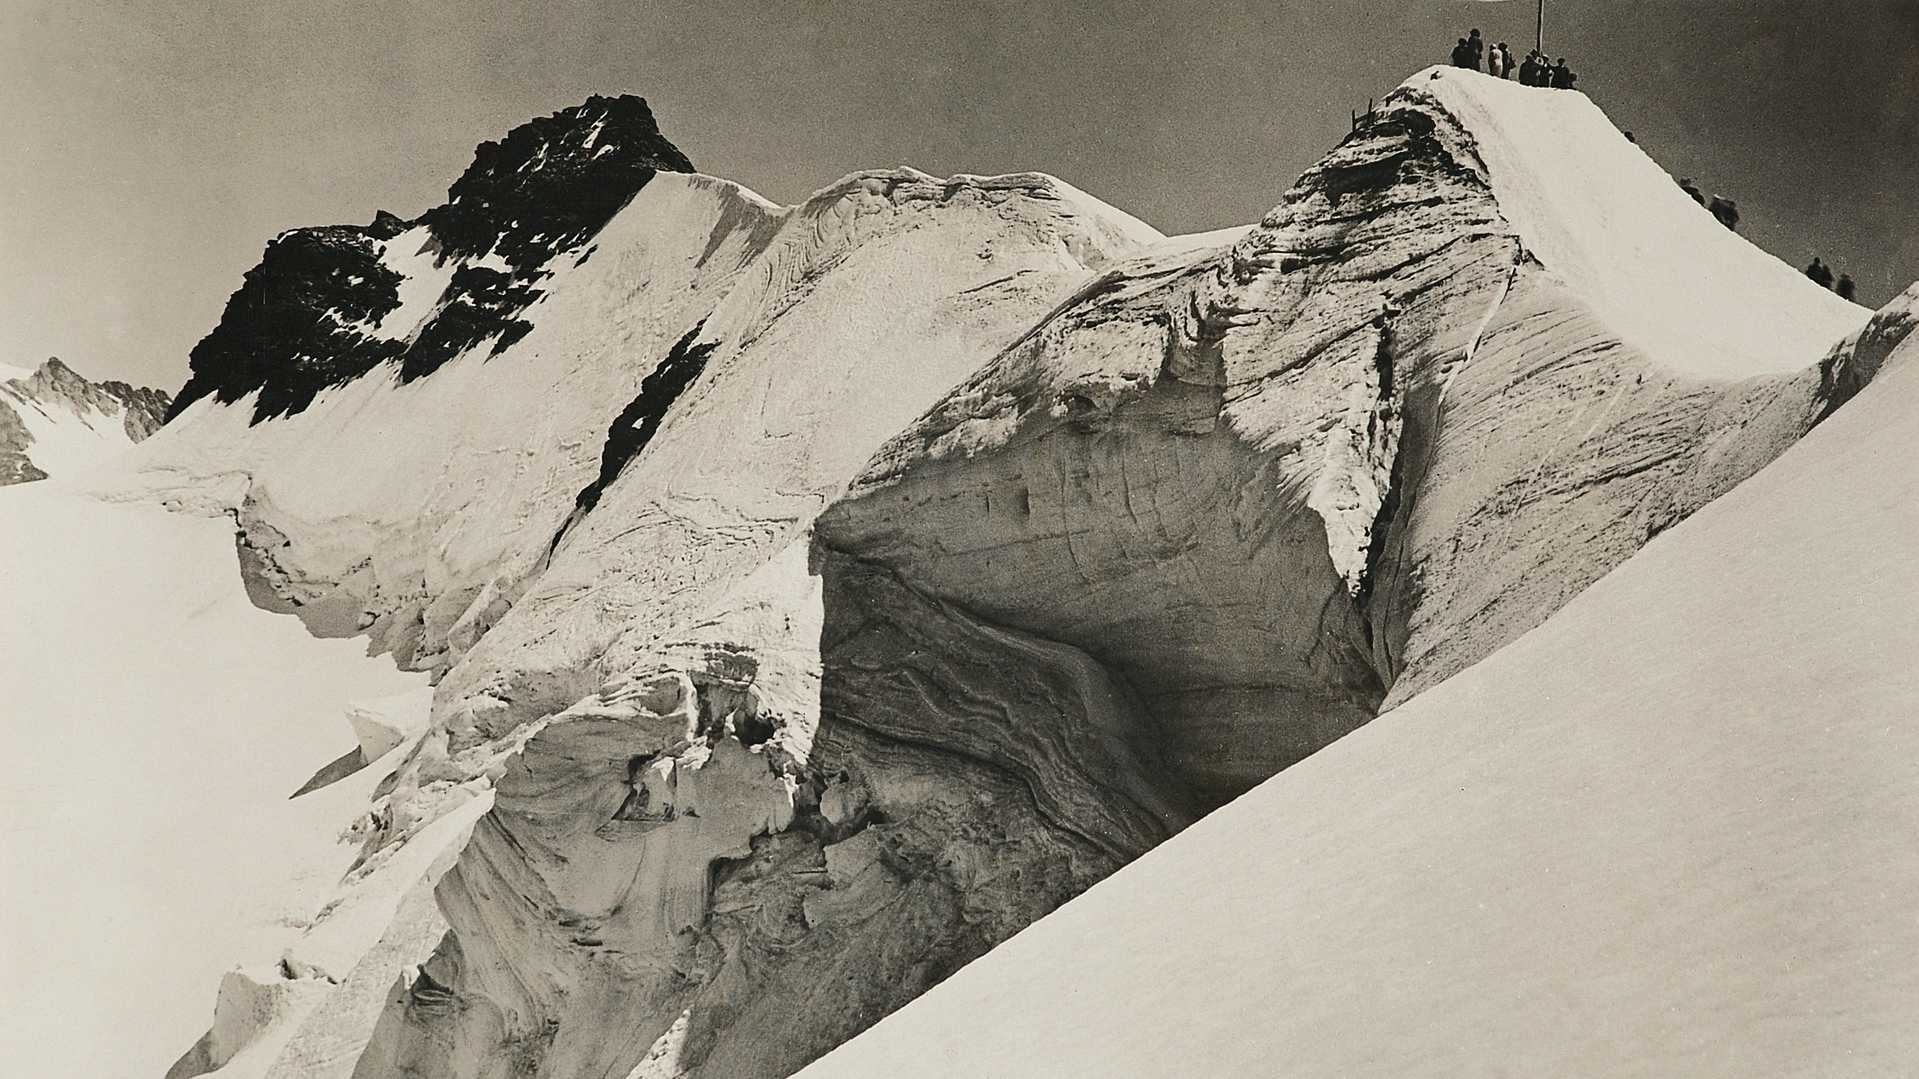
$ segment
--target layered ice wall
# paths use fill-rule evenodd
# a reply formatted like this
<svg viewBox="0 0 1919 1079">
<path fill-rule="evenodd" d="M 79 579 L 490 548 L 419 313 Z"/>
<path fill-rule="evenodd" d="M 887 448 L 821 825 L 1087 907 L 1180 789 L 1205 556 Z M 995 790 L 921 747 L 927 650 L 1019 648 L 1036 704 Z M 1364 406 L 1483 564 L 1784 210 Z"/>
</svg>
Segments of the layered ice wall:
<svg viewBox="0 0 1919 1079">
<path fill-rule="evenodd" d="M 1280 207 L 1229 247 L 1147 256 L 1109 270 L 891 442 L 819 528 L 827 547 L 890 568 L 915 587 L 989 619 L 1085 649 L 1139 692 L 1157 725 L 1158 756 L 1207 803 L 1219 803 L 1521 634 L 1653 536 L 1758 468 L 1806 430 L 1839 392 L 1813 363 L 1866 316 L 1717 225 L 1578 94 L 1544 93 L 1450 68 L 1413 78 L 1287 194 Z M 1644 307 L 1689 274 L 1720 304 L 1692 320 Z M 1617 262 L 1658 242 L 1669 248 L 1657 271 Z"/>
<path fill-rule="evenodd" d="M 809 1079 L 893 1076 L 1222 1075 L 1379 1076 L 1509 1072 L 1564 1076 L 1901 1073 L 1919 1050 L 1909 1012 L 1919 992 L 1915 868 L 1904 840 L 1919 823 L 1919 674 L 1899 658 L 1919 649 L 1919 579 L 1906 556 L 1919 521 L 1919 484 L 1908 464 L 1919 447 L 1919 339 L 1910 338 L 1916 291 L 1879 315 L 1867 337 L 1880 380 L 1754 478 L 1662 536 L 1515 643 L 1263 785 L 1138 861 L 803 1073 Z"/>
</svg>

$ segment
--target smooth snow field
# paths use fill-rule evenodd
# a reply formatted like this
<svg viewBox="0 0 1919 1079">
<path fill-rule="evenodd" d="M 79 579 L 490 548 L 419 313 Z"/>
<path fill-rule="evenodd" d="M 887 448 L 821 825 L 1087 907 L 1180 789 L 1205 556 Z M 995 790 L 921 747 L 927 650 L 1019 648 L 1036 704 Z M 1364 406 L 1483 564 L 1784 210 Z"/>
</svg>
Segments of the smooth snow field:
<svg viewBox="0 0 1919 1079">
<path fill-rule="evenodd" d="M 1858 398 L 1758 475 L 1667 533 L 1517 642 L 1288 770 L 1114 875 L 808 1069 L 806 1076 L 1868 1076 L 1910 1075 L 1919 1054 L 1919 664 L 1919 471 L 1919 348 L 1906 348 Z"/>
<path fill-rule="evenodd" d="M 315 640 L 297 620 L 253 608 L 242 587 L 230 520 L 176 515 L 155 507 L 101 503 L 45 481 L 0 489 L 0 720 L 4 720 L 8 777 L 0 793 L 0 1075 L 158 1078 L 208 1027 L 222 973 L 238 961 L 273 964 L 284 941 L 330 891 L 354 852 L 337 837 L 365 801 L 377 767 L 293 803 L 286 798 L 315 771 L 356 744 L 342 711 L 349 700 L 395 694 L 425 683 L 363 653 L 365 641 Z"/>
</svg>

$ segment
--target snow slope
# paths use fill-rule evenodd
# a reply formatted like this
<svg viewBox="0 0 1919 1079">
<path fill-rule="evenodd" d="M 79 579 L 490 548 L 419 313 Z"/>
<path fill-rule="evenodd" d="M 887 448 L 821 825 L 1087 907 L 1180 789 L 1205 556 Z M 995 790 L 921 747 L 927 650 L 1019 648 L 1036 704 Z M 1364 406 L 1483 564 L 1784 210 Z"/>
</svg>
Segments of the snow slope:
<svg viewBox="0 0 1919 1079">
<path fill-rule="evenodd" d="M 442 670 L 489 624 L 488 605 L 511 602 L 540 564 L 579 492 L 597 473 L 607 425 L 652 367 L 717 301 L 759 241 L 753 227 L 769 212 L 763 200 L 725 181 L 670 173 L 658 175 L 598 237 L 593 259 L 563 258 L 553 267 L 545 298 L 527 314 L 535 328 L 509 351 L 492 359 L 483 347 L 421 379 L 404 383 L 391 365 L 322 392 L 303 412 L 257 424 L 245 403 L 227 406 L 210 397 L 196 401 L 143 446 L 125 485 L 163 497 L 177 488 L 186 498 L 220 476 L 239 477 L 247 522 L 258 522 L 286 545 L 275 554 L 281 593 L 308 606 L 301 614 L 319 633 L 337 635 L 365 631 L 409 666 Z M 412 319 L 444 273 L 427 257 L 394 263 L 413 273 L 399 289 Z M 423 242 L 416 228 L 387 241 L 388 252 L 409 254 Z M 459 644 L 447 639 L 472 606 Z M 714 231 L 733 219 L 742 227 Z"/>
<path fill-rule="evenodd" d="M 1919 576 L 1908 554 L 1919 525 L 1919 344 L 1907 343 L 1858 397 L 1761 473 L 1664 535 L 1521 640 L 1294 767 L 1139 860 L 806 1071 L 805 1076 L 1568 1075 L 1894 1075 L 1919 1058 L 1919 872 L 1910 845 L 1919 823 L 1919 635 Z"/>
<path fill-rule="evenodd" d="M 1810 300 L 1803 274 L 1745 241 L 1700 208 L 1661 167 L 1622 134 L 1587 95 L 1568 92 L 1539 93 L 1536 89 L 1464 69 L 1438 66 L 1410 79 L 1404 86 L 1436 101 L 1469 130 L 1503 214 L 1537 259 L 1595 308 L 1607 324 L 1674 372 L 1699 377 L 1734 378 L 1795 370 L 1823 346 L 1857 327 L 1863 311 L 1830 292 Z"/>
<path fill-rule="evenodd" d="M 354 849 L 338 840 L 345 826 L 365 815 L 378 768 L 295 803 L 287 797 L 321 766 L 354 744 L 342 710 L 351 698 L 386 695 L 423 684 L 424 676 L 398 672 L 387 659 L 368 659 L 359 642 L 314 640 L 295 619 L 271 615 L 250 604 L 239 576 L 230 521 L 173 514 L 155 506 L 104 504 L 49 481 L 0 490 L 0 716 L 7 744 L 8 780 L 0 788 L 0 971 L 0 1036 L 9 1075 L 159 1076 L 203 1032 L 222 972 L 238 961 L 271 965 L 286 941 L 335 889 Z"/>
<path fill-rule="evenodd" d="M 93 467 L 128 449 L 135 443 L 125 432 L 122 413 L 102 413 L 43 404 L 0 388 L 0 394 L 20 418 L 31 439 L 30 455 L 35 465 L 51 475 L 67 475 Z"/>
<path fill-rule="evenodd" d="M 52 475 L 71 476 L 108 462 L 158 428 L 169 400 L 166 394 L 111 381 L 92 384 L 54 357 L 32 371 L 0 366 L 0 484 L 28 481 Z"/>
</svg>

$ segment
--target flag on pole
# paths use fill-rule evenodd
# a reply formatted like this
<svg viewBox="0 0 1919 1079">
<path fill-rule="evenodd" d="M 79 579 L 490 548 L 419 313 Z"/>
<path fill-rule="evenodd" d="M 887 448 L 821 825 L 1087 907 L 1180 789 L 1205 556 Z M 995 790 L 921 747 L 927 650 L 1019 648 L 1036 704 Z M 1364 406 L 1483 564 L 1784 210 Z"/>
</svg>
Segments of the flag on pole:
<svg viewBox="0 0 1919 1079">
<path fill-rule="evenodd" d="M 1543 54 L 1543 24 L 1545 5 L 1545 0 L 1538 0 L 1537 10 L 1538 14 L 1536 26 L 1536 49 Z M 1511 2 L 1511 0 L 1467 0 L 1467 2 L 1490 3 L 1502 3 Z"/>
</svg>

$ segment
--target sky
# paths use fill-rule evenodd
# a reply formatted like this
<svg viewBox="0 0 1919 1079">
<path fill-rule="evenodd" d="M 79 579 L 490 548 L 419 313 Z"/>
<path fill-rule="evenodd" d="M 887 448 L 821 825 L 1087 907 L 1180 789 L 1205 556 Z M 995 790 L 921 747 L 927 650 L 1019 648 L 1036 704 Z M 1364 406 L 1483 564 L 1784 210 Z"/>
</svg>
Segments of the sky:
<svg viewBox="0 0 1919 1079">
<path fill-rule="evenodd" d="M 377 208 L 411 217 L 440 202 L 480 141 L 597 93 L 635 92 L 649 99 L 665 133 L 702 171 L 736 180 L 779 202 L 794 202 L 854 169 L 908 164 L 936 174 L 1049 171 L 1172 234 L 1257 221 L 1301 172 L 1346 134 L 1349 114 L 1448 53 L 1470 26 L 1523 49 L 1534 33 L 1532 0 L 1120 0 L 840 3 L 821 0 L 601 0 L 597 2 L 0 0 L 0 362 L 28 366 L 56 354 L 81 373 L 177 389 L 189 355 L 273 235 L 292 226 L 369 221 Z M 1818 254 L 1859 281 L 1861 301 L 1877 306 L 1919 277 L 1919 1 L 1885 0 L 1547 0 L 1546 44 L 1580 73 L 1580 86 L 1667 169 L 1739 201 L 1744 235 L 1796 266 Z"/>
</svg>

